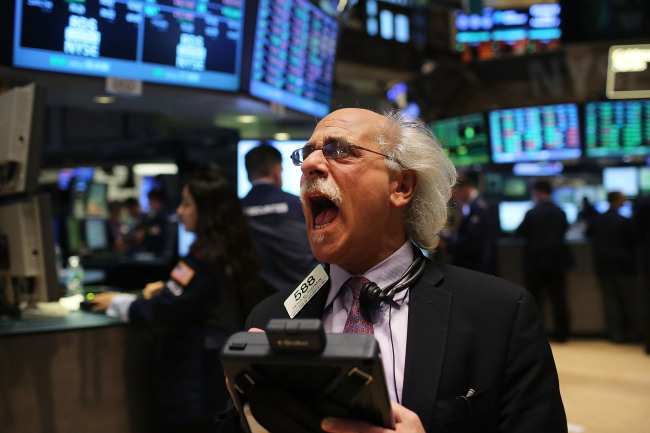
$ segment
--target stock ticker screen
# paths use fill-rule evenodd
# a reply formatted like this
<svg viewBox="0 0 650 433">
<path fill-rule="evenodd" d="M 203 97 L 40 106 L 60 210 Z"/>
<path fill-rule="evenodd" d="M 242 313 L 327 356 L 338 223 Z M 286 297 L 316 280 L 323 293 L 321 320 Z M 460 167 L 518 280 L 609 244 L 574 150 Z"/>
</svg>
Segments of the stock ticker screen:
<svg viewBox="0 0 650 433">
<path fill-rule="evenodd" d="M 270 102 L 275 102 L 301 112 L 323 117 L 329 113 L 333 81 L 338 33 L 337 21 L 307 0 L 259 0 L 254 43 L 252 54 L 249 91 L 251 95 Z"/>
<path fill-rule="evenodd" d="M 623 101 L 610 101 L 590 102 L 585 105 L 585 154 L 589 157 L 620 157 L 634 155 L 650 155 L 650 100 L 627 100 Z"/>
<path fill-rule="evenodd" d="M 455 165 L 460 166 L 488 163 L 490 159 L 490 155 L 487 124 L 482 113 L 476 113 L 467 115 L 433 121 L 430 125 L 434 134 L 441 142 L 445 150 Z"/>
<path fill-rule="evenodd" d="M 18 67 L 84 75 L 126 78 L 158 83 L 232 91 L 238 90 L 240 83 L 244 12 L 244 0 L 149 0 L 145 1 L 125 0 L 15 0 L 14 40 L 13 45 L 13 65 Z"/>
<path fill-rule="evenodd" d="M 498 163 L 527 162 L 572 159 L 581 157 L 580 126 L 577 104 L 557 104 L 544 106 L 517 108 L 489 111 L 489 118 L 491 149 L 493 162 Z"/>
<path fill-rule="evenodd" d="M 561 39 L 561 6 L 554 3 L 539 3 L 530 5 L 527 9 L 497 9 L 485 6 L 480 13 L 467 13 L 462 10 L 455 11 L 454 19 L 455 41 L 455 48 L 464 62 L 488 60 L 552 51 L 558 49 Z"/>
</svg>

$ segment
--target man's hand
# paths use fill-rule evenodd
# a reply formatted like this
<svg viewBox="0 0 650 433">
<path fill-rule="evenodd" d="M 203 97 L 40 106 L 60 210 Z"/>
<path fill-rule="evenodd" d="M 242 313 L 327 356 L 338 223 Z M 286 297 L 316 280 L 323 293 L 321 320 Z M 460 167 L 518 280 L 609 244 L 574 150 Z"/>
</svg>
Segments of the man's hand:
<svg viewBox="0 0 650 433">
<path fill-rule="evenodd" d="M 395 430 L 386 429 L 360 421 L 337 418 L 326 418 L 321 422 L 321 427 L 325 432 L 334 433 L 386 433 L 390 432 L 405 433 L 424 433 L 425 431 L 419 418 L 415 413 L 395 402 L 391 402 L 393 414 L 395 421 Z"/>
<path fill-rule="evenodd" d="M 162 281 L 155 281 L 157 282 L 148 283 L 142 291 L 142 294 L 145 299 L 150 299 L 155 296 L 162 292 L 162 291 L 164 287 L 164 282 Z"/>
<path fill-rule="evenodd" d="M 104 293 L 99 293 L 94 296 L 92 300 L 94 304 L 91 308 L 92 311 L 99 311 L 106 310 L 109 306 L 112 299 L 118 292 L 106 292 Z"/>
</svg>

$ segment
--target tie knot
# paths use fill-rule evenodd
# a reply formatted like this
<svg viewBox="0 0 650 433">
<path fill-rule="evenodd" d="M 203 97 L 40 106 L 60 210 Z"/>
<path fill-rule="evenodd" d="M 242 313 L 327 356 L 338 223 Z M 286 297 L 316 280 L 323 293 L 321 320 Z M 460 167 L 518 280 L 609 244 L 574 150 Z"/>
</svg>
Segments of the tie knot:
<svg viewBox="0 0 650 433">
<path fill-rule="evenodd" d="M 347 280 L 345 284 L 346 288 L 352 290 L 354 297 L 354 299 L 358 299 L 361 288 L 370 281 L 368 279 L 362 276 L 355 276 L 357 277 L 352 277 Z"/>
</svg>

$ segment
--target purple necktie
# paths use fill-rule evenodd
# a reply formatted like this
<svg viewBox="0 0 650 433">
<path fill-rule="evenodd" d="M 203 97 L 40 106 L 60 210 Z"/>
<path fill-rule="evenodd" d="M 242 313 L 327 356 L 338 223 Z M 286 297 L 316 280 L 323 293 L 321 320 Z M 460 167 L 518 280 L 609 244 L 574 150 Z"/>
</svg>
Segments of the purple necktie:
<svg viewBox="0 0 650 433">
<path fill-rule="evenodd" d="M 344 290 L 351 290 L 353 294 L 353 303 L 348 315 L 343 332 L 346 333 L 357 333 L 374 334 L 373 324 L 369 312 L 360 307 L 359 296 L 361 289 L 369 280 L 364 277 L 353 277 L 348 279 L 344 285 Z"/>
</svg>

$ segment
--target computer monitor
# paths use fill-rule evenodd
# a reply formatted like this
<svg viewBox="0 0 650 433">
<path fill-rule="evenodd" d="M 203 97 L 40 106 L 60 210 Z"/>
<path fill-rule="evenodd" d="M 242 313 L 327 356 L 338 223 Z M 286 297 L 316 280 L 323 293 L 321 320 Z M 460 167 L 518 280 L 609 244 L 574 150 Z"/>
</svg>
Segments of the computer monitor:
<svg viewBox="0 0 650 433">
<path fill-rule="evenodd" d="M 633 214 L 633 208 L 632 204 L 628 199 L 618 210 L 619 214 L 628 218 L 631 218 Z M 600 213 L 604 213 L 608 211 L 610 207 L 609 202 L 605 201 L 598 201 L 594 203 L 595 209 Z"/>
<path fill-rule="evenodd" d="M 65 236 L 62 238 L 66 240 L 65 241 L 64 250 L 67 255 L 78 255 L 83 248 L 82 231 L 81 224 L 81 220 L 71 216 L 65 219 Z"/>
<path fill-rule="evenodd" d="M 617 101 L 608 101 L 590 102 L 586 104 L 584 109 L 585 139 L 585 156 L 595 158 L 628 157 L 636 155 L 650 155 L 650 100 L 621 100 Z"/>
<path fill-rule="evenodd" d="M 0 203 L 0 236 L 6 241 L 8 256 L 7 266 L 0 267 L 0 279 L 4 279 L 5 294 L 9 299 L 17 304 L 24 301 L 31 305 L 40 301 L 56 301 L 59 297 L 58 277 L 56 267 L 53 220 L 50 196 L 45 194 L 35 194 L 13 201 Z"/>
<path fill-rule="evenodd" d="M 243 83 L 251 95 L 269 102 L 280 104 L 294 110 L 319 117 L 325 117 L 329 112 L 334 79 L 334 71 L 338 34 L 338 21 L 308 0 L 260 0 L 251 4 L 257 6 L 257 10 L 250 14 L 255 18 L 246 22 L 254 32 L 251 48 L 246 50 L 250 67 L 249 79 Z"/>
<path fill-rule="evenodd" d="M 88 184 L 86 191 L 86 216 L 100 216 L 104 217 L 108 216 L 108 202 L 107 197 L 108 185 L 104 183 L 92 182 Z"/>
<path fill-rule="evenodd" d="M 490 162 L 490 153 L 487 123 L 483 114 L 479 113 L 475 113 L 462 116 L 437 120 L 430 123 L 430 126 L 435 136 L 440 140 L 443 147 L 453 162 L 455 166 L 465 166 L 475 164 L 484 164 Z"/>
<path fill-rule="evenodd" d="M 4 93 L 0 94 L 0 196 L 24 193 L 34 193 L 37 189 L 42 150 L 43 134 L 45 123 L 45 88 L 34 84 L 23 87 L 15 87 Z"/>
<path fill-rule="evenodd" d="M 498 208 L 499 222 L 502 233 L 512 233 L 517 229 L 523 220 L 527 211 L 531 209 L 534 206 L 534 202 L 530 201 L 500 201 Z"/>
<path fill-rule="evenodd" d="M 645 166 L 643 167 L 639 167 L 639 190 L 640 194 L 645 194 L 650 193 L 650 166 Z"/>
<path fill-rule="evenodd" d="M 242 140 L 238 142 L 237 151 L 237 184 L 238 196 L 242 198 L 247 195 L 250 190 L 252 185 L 249 181 L 245 165 L 245 155 L 254 147 L 264 143 L 276 147 L 280 152 L 282 156 L 282 188 L 283 190 L 298 196 L 300 195 L 300 179 L 302 174 L 301 167 L 293 165 L 290 156 L 293 151 L 304 146 L 307 140 L 290 140 L 284 141 L 270 140 L 266 141 L 254 140 Z"/>
<path fill-rule="evenodd" d="M 189 254 L 191 244 L 195 241 L 196 237 L 194 233 L 186 231 L 184 225 L 180 222 L 178 222 L 178 247 L 177 252 L 179 257 L 183 257 Z"/>
<path fill-rule="evenodd" d="M 244 37 L 244 1 L 146 1 L 34 1 L 14 0 L 15 6 L 12 67 L 100 77 L 118 77 L 124 79 L 225 91 L 238 91 L 240 87 L 242 49 Z"/>
<path fill-rule="evenodd" d="M 561 6 L 555 3 L 545 2 L 518 2 L 530 4 L 527 8 L 523 5 L 517 5 L 511 9 L 498 9 L 491 7 L 485 7 L 477 12 L 469 12 L 465 9 L 455 11 L 453 23 L 453 28 L 455 35 L 454 46 L 461 56 L 461 60 L 466 62 L 498 59 L 554 51 L 559 48 L 562 34 L 561 23 Z M 477 2 L 480 4 L 488 2 Z"/>
<path fill-rule="evenodd" d="M 489 112 L 489 120 L 492 161 L 496 163 L 508 163 L 546 161 L 576 159 L 581 156 L 580 127 L 577 104 L 556 104 L 552 105 L 494 110 Z"/>
<path fill-rule="evenodd" d="M 578 207 L 576 203 L 572 202 L 562 202 L 557 204 L 565 213 L 567 220 L 568 224 L 574 224 L 577 219 L 578 211 Z"/>
<path fill-rule="evenodd" d="M 629 198 L 636 197 L 639 193 L 639 183 L 638 168 L 635 166 L 627 166 L 623 167 L 604 167 L 602 174 L 603 186 L 606 192 L 620 191 Z"/>
<path fill-rule="evenodd" d="M 108 230 L 105 218 L 86 218 L 84 222 L 84 235 L 86 247 L 91 251 L 103 251 L 108 250 L 109 246 L 108 235 Z"/>
</svg>

